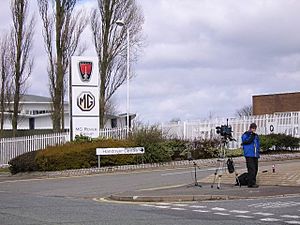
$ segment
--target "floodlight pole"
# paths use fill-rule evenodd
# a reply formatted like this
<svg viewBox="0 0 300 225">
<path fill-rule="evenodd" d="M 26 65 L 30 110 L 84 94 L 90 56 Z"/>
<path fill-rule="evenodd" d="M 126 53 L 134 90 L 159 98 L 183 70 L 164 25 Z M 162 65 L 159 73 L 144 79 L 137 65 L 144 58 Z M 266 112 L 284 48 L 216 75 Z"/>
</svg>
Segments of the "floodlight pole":
<svg viewBox="0 0 300 225">
<path fill-rule="evenodd" d="M 119 20 L 115 23 L 119 26 L 124 26 L 126 30 L 127 38 L 127 61 L 126 65 L 127 67 L 126 74 L 127 88 L 126 92 L 127 96 L 126 105 L 126 116 L 127 130 L 126 128 L 127 137 L 129 137 L 129 132 L 130 128 L 129 124 L 129 120 L 130 102 L 130 82 L 129 84 L 130 76 L 130 32 L 128 27 L 123 20 Z"/>
</svg>

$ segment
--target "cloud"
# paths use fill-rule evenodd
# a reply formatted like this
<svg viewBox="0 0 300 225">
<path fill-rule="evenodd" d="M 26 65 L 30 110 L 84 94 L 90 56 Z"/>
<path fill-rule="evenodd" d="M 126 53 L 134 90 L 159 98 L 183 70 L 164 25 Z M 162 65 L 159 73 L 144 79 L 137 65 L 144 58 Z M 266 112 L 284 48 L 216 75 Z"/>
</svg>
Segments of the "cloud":
<svg viewBox="0 0 300 225">
<path fill-rule="evenodd" d="M 210 115 L 228 117 L 234 115 L 236 110 L 252 103 L 252 95 L 299 91 L 300 63 L 300 32 L 297 28 L 300 20 L 300 1 L 292 0 L 279 1 L 269 0 L 254 0 L 250 1 L 228 0 L 153 0 L 149 1 L 141 0 L 136 0 L 144 12 L 145 22 L 143 31 L 147 39 L 147 44 L 141 56 L 136 64 L 132 66 L 137 77 L 130 81 L 130 108 L 132 112 L 137 113 L 143 121 L 156 122 L 162 122 L 177 118 L 184 120 L 206 118 Z M 44 89 L 48 82 L 46 71 L 47 66 L 41 33 L 40 25 L 37 25 L 34 46 L 34 53 L 36 60 L 30 93 L 48 95 L 48 90 Z M 5 0 L 0 9 L 0 31 L 7 29 L 10 22 L 9 11 L 9 4 Z M 126 108 L 126 85 L 118 90 L 114 98 L 120 111 L 124 112 Z M 88 26 L 82 39 L 87 42 L 89 47 L 85 55 L 95 55 L 94 47 L 91 38 L 90 27 Z M 93 0 L 80 1 L 78 7 L 89 10 L 97 5 L 97 1 Z"/>
</svg>

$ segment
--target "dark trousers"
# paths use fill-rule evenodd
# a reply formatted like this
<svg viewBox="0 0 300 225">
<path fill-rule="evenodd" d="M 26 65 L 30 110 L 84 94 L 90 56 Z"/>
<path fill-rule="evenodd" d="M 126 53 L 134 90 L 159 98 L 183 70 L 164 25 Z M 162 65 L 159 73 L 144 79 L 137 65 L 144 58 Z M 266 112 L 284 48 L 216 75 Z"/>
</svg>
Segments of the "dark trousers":
<svg viewBox="0 0 300 225">
<path fill-rule="evenodd" d="M 258 170 L 258 158 L 254 157 L 244 157 L 246 158 L 246 162 L 248 173 L 248 186 L 255 185 L 256 183 L 256 178 Z"/>
</svg>

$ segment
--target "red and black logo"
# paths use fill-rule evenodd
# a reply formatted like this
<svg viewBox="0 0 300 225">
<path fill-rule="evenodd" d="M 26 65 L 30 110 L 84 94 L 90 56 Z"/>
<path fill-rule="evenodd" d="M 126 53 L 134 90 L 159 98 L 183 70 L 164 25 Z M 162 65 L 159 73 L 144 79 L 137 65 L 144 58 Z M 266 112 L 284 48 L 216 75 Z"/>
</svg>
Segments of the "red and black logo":
<svg viewBox="0 0 300 225">
<path fill-rule="evenodd" d="M 92 62 L 82 61 L 83 62 L 79 62 L 79 69 L 81 77 L 81 80 L 85 82 L 89 82 L 91 77 L 92 71 Z"/>
</svg>

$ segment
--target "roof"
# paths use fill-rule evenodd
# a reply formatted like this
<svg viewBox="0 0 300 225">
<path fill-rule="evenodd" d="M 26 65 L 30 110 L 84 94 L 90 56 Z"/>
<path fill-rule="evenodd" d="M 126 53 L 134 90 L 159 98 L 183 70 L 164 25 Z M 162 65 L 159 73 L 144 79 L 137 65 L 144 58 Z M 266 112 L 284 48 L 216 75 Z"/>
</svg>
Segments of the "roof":
<svg viewBox="0 0 300 225">
<path fill-rule="evenodd" d="M 48 102 L 46 103 L 52 102 L 52 99 L 49 97 L 40 96 L 34 95 L 22 95 L 21 98 L 21 100 L 19 101 L 24 102 L 45 102 L 43 103 Z"/>
</svg>

